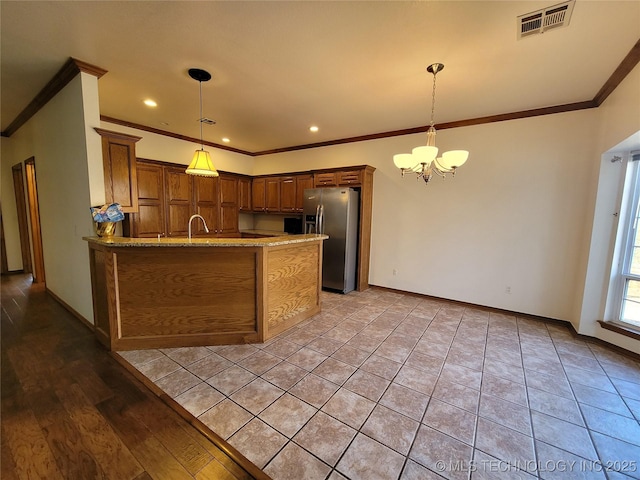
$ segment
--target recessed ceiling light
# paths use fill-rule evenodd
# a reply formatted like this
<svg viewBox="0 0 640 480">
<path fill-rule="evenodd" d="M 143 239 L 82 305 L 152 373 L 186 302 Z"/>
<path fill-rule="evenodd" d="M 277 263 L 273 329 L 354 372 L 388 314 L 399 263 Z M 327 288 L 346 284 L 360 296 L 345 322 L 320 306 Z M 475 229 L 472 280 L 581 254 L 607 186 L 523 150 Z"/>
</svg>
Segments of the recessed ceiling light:
<svg viewBox="0 0 640 480">
<path fill-rule="evenodd" d="M 143 103 L 148 106 L 151 107 L 157 107 L 157 103 L 153 100 L 149 99 L 145 99 Z"/>
<path fill-rule="evenodd" d="M 315 126 L 312 126 L 308 129 L 312 132 L 316 132 L 320 129 L 318 127 L 314 125 Z"/>
<path fill-rule="evenodd" d="M 226 137 L 222 138 L 222 141 L 225 143 L 229 143 L 230 141 L 230 139 Z"/>
</svg>

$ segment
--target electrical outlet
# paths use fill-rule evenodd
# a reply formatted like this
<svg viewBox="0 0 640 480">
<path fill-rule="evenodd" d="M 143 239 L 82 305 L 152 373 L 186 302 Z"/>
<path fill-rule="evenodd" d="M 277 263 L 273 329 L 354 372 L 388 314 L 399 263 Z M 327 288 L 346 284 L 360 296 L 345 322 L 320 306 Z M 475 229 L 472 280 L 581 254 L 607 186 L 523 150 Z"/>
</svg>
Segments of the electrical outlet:
<svg viewBox="0 0 640 480">
<path fill-rule="evenodd" d="M 505 289 L 505 293 L 507 294 L 511 294 L 511 286 L 506 286 Z"/>
<path fill-rule="evenodd" d="M 398 272 L 397 269 L 393 269 L 393 276 L 397 276 Z"/>
</svg>

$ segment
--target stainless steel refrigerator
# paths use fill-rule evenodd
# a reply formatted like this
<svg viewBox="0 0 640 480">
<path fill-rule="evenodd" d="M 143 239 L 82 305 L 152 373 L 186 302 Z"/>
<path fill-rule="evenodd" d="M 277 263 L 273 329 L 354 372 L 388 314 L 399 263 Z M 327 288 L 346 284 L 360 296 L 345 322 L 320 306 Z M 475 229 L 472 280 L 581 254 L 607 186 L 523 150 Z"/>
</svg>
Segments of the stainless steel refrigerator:
<svg viewBox="0 0 640 480">
<path fill-rule="evenodd" d="M 325 233 L 329 238 L 323 242 L 323 257 L 322 284 L 323 288 L 346 293 L 355 289 L 356 283 L 356 266 L 358 239 L 359 192 L 351 188 L 320 188 L 316 189 L 305 189 L 304 194 L 303 214 L 305 229 L 305 233 Z"/>
</svg>

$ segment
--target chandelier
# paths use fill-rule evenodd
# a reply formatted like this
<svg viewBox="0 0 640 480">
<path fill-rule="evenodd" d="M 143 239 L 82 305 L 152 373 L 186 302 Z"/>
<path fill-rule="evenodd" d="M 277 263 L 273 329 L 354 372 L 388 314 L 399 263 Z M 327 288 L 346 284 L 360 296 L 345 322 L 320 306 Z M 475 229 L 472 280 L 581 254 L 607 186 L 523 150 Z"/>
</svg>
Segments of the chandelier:
<svg viewBox="0 0 640 480">
<path fill-rule="evenodd" d="M 453 150 L 445 152 L 438 158 L 438 149 L 435 145 L 436 131 L 434 124 L 436 81 L 436 74 L 444 69 L 444 65 L 440 63 L 436 63 L 427 67 L 427 71 L 433 74 L 432 104 L 430 125 L 427 131 L 427 142 L 425 146 L 420 146 L 413 149 L 411 154 L 407 153 L 396 154 L 393 158 L 395 166 L 400 169 L 403 177 L 408 172 L 413 172 L 426 183 L 430 181 L 434 173 L 444 178 L 449 173 L 454 176 L 457 168 L 463 165 L 469 156 L 469 152 L 465 150 Z"/>
<path fill-rule="evenodd" d="M 188 72 L 190 77 L 198 81 L 200 86 L 200 137 L 201 149 L 196 150 L 190 164 L 189 165 L 185 172 L 188 174 L 194 175 L 216 177 L 219 175 L 212 163 L 209 152 L 204 150 L 202 128 L 203 119 L 202 112 L 202 82 L 211 80 L 211 75 L 207 71 L 195 68 L 191 68 Z"/>
</svg>

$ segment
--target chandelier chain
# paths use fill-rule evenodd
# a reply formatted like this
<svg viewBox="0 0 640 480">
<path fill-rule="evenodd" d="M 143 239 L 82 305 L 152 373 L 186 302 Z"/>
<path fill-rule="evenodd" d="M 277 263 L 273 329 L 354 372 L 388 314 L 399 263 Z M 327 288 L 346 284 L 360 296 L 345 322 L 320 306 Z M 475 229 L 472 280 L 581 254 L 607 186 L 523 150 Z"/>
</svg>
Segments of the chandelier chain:
<svg viewBox="0 0 640 480">
<path fill-rule="evenodd" d="M 432 127 L 434 126 L 435 108 L 436 88 L 436 72 L 434 72 L 433 77 L 432 99 L 431 117 L 431 121 L 430 126 Z"/>
<path fill-rule="evenodd" d="M 203 128 L 202 121 L 203 117 L 202 110 L 203 110 L 202 105 L 202 81 L 199 81 L 200 99 L 200 118 L 199 116 L 200 129 L 201 145 L 201 149 L 204 150 L 203 139 Z"/>
</svg>

